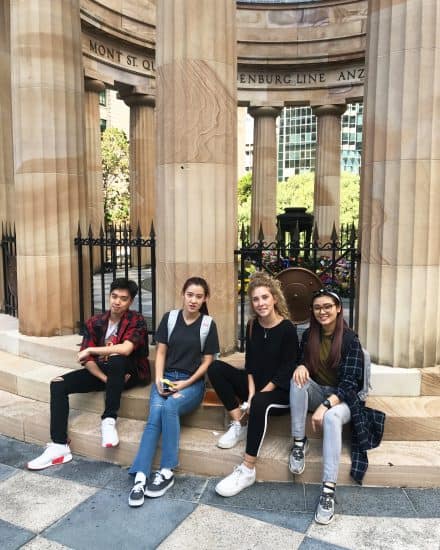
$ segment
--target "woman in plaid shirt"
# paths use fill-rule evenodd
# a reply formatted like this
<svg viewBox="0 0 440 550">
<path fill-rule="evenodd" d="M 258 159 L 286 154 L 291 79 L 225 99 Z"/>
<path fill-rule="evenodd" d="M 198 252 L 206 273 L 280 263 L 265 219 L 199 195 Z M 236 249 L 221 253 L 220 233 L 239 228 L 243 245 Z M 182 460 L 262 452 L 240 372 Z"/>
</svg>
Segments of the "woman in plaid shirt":
<svg viewBox="0 0 440 550">
<path fill-rule="evenodd" d="M 355 333 L 348 328 L 343 318 L 342 301 L 336 293 L 327 289 L 322 289 L 313 296 L 310 323 L 310 328 L 304 332 L 300 350 L 300 361 L 292 377 L 290 396 L 293 445 L 289 460 L 289 468 L 292 473 L 298 475 L 304 471 L 308 442 L 305 432 L 307 412 L 312 412 L 312 427 L 314 431 L 323 429 L 323 465 L 322 488 L 315 514 L 315 522 L 326 525 L 331 522 L 334 516 L 334 499 L 342 445 L 342 426 L 351 421 L 352 429 L 351 453 L 352 461 L 351 475 L 356 482 L 361 483 L 368 465 L 366 450 L 379 446 L 383 434 L 385 414 L 381 412 L 365 407 L 358 394 L 363 384 L 363 351 L 358 338 Z"/>
</svg>

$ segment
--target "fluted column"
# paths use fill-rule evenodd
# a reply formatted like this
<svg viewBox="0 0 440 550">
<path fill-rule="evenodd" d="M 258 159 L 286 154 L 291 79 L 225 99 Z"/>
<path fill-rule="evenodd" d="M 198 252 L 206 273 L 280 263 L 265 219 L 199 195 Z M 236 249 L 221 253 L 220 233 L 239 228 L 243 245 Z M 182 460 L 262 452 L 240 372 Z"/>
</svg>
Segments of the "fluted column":
<svg viewBox="0 0 440 550">
<path fill-rule="evenodd" d="M 86 213 L 87 218 L 86 223 L 92 225 L 93 235 L 98 235 L 101 225 L 104 224 L 104 204 L 103 193 L 102 170 L 101 134 L 100 125 L 99 94 L 106 89 L 105 84 L 101 81 L 90 78 L 85 78 L 85 133 L 86 155 L 87 206 Z M 99 266 L 99 259 L 97 254 L 96 257 L 95 267 Z"/>
<path fill-rule="evenodd" d="M 154 111 L 155 101 L 154 97 L 144 94 L 132 94 L 123 98 L 125 102 L 130 108 L 130 220 L 132 228 L 136 231 L 139 224 L 142 236 L 146 238 L 150 235 L 151 224 L 155 217 L 155 180 L 156 156 L 155 115 Z M 143 249 L 142 264 L 149 263 L 150 259 L 149 249 Z M 135 264 L 138 258 L 133 258 Z"/>
<path fill-rule="evenodd" d="M 250 108 L 249 112 L 254 119 L 253 156 L 251 212 L 251 239 L 253 243 L 257 240 L 260 226 L 262 227 L 266 242 L 275 241 L 276 233 L 276 204 L 277 182 L 277 154 L 276 131 L 276 119 L 281 113 L 281 108 L 267 106 Z"/>
<path fill-rule="evenodd" d="M 83 83 L 79 0 L 29 2 L 25 0 L 11 0 L 11 46 L 14 155 L 17 218 L 19 330 L 26 335 L 47 336 L 74 332 L 78 318 L 78 301 L 77 258 L 73 240 L 77 232 L 78 220 L 85 221 L 84 123 Z"/>
<path fill-rule="evenodd" d="M 440 71 L 440 12 L 437 0 L 402 0 L 398 2 L 371 0 L 369 4 L 369 28 L 367 46 L 368 77 L 364 119 L 364 154 L 361 193 L 361 224 L 362 234 L 359 312 L 359 332 L 362 340 L 376 362 L 397 367 L 427 367 L 440 363 L 440 276 L 439 272 L 440 250 L 440 110 L 439 93 Z"/>
<path fill-rule="evenodd" d="M 11 87 L 10 41 L 10 11 L 8 2 L 3 2 L 0 6 L 0 119 L 0 221 L 6 221 L 15 222 L 15 211 L 14 190 L 13 175 L 12 120 Z"/>
<path fill-rule="evenodd" d="M 11 84 L 10 41 L 10 13 L 9 2 L 1 2 L 0 7 L 0 115 L 0 223 L 8 222 L 13 224 L 15 221 L 15 208 L 13 174 L 12 123 Z M 4 290 L 3 269 L 0 250 L 0 310 L 4 309 Z"/>
<path fill-rule="evenodd" d="M 236 277 L 233 252 L 236 242 L 236 28 L 235 20 L 236 5 L 234 0 L 215 2 L 211 0 L 164 0 L 157 3 L 157 105 L 158 151 L 157 219 L 158 235 L 158 314 L 181 303 L 180 291 L 187 276 L 200 275 L 207 279 L 211 287 L 210 309 L 218 324 L 222 349 L 232 349 L 236 341 Z"/>
<path fill-rule="evenodd" d="M 330 241 L 333 225 L 339 230 L 340 192 L 341 133 L 341 115 L 346 111 L 346 104 L 342 105 L 322 105 L 313 108 L 313 112 L 317 117 L 317 135 L 314 196 L 314 215 L 321 243 L 323 244 Z"/>
</svg>

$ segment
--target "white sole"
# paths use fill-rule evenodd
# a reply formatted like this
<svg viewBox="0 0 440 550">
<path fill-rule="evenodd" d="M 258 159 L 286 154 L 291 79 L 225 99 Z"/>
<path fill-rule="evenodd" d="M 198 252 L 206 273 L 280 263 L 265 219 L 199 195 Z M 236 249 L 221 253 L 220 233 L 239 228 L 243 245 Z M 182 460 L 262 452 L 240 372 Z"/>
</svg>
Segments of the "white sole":
<svg viewBox="0 0 440 550">
<path fill-rule="evenodd" d="M 216 493 L 221 496 L 226 498 L 235 496 L 254 484 L 256 480 L 255 480 L 251 483 L 250 483 L 244 487 L 241 488 L 232 492 L 226 492 L 219 490 L 217 485 L 215 488 Z"/>
<path fill-rule="evenodd" d="M 314 519 L 315 523 L 317 523 L 319 525 L 327 525 L 331 523 L 334 519 L 335 515 L 334 517 L 334 514 L 330 520 L 326 522 L 318 521 L 315 515 Z"/>
<path fill-rule="evenodd" d="M 27 469 L 33 471 L 37 471 L 45 469 L 51 466 L 55 466 L 63 464 L 70 462 L 73 458 L 71 454 L 69 454 L 52 461 L 39 466 L 32 466 L 29 462 L 27 465 Z"/>
<path fill-rule="evenodd" d="M 148 488 L 146 488 L 144 494 L 150 498 L 154 498 L 162 496 L 167 492 L 167 490 L 171 488 L 174 484 L 174 478 L 173 478 L 171 483 L 165 488 L 160 491 L 150 492 L 149 493 Z"/>
<path fill-rule="evenodd" d="M 140 501 L 131 501 L 129 497 L 128 502 L 129 506 L 132 507 L 139 507 L 143 505 L 144 504 L 144 500 Z"/>
</svg>

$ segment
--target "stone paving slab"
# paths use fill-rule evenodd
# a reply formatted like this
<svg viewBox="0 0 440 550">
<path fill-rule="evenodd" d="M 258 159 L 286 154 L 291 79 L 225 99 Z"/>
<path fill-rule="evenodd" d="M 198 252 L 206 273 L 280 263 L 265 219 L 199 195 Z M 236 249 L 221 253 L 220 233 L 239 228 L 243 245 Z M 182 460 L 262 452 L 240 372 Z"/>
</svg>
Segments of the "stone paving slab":
<svg viewBox="0 0 440 550">
<path fill-rule="evenodd" d="M 319 526 L 312 519 L 320 487 L 315 484 L 284 482 L 257 483 L 239 495 L 228 499 L 218 496 L 214 489 L 219 478 L 178 475 L 174 486 L 160 499 L 146 499 L 144 506 L 132 510 L 126 501 L 133 482 L 126 469 L 110 463 L 87 459 L 74 455 L 73 462 L 38 472 L 29 472 L 24 469 L 27 461 L 41 452 L 41 447 L 0 436 L 0 550 L 67 550 L 123 550 L 130 548 L 172 550 L 226 549 L 331 550 L 439 550 L 440 530 L 440 489 L 377 488 L 356 486 L 338 487 L 335 519 L 329 526 Z"/>
<path fill-rule="evenodd" d="M 244 517 L 238 514 L 214 508 L 201 504 L 186 521 L 178 526 L 176 530 L 157 548 L 161 550 L 188 550 L 188 540 L 191 540 L 191 548 L 197 548 L 201 550 L 210 550 L 214 548 L 220 550 L 251 548 L 258 550 L 266 550 L 270 548 L 286 548 L 297 549 L 303 538 L 302 534 L 293 532 L 286 528 L 272 526 L 268 530 L 268 525 L 262 521 Z"/>
<path fill-rule="evenodd" d="M 19 548 L 29 540 L 34 537 L 34 533 L 28 530 L 20 528 L 8 522 L 4 521 L 0 519 L 0 536 L 1 546 L 2 550 L 15 550 Z"/>
<path fill-rule="evenodd" d="M 133 548 L 154 549 L 165 538 L 194 510 L 195 504 L 183 501 L 160 499 L 146 502 L 143 507 L 136 509 L 129 508 L 127 502 L 128 493 L 102 489 L 73 511 L 68 516 L 45 532 L 45 537 L 78 550 L 89 550 L 92 540 L 94 550 L 100 550 Z"/>
<path fill-rule="evenodd" d="M 345 548 L 360 550 L 438 550 L 440 538 L 440 521 L 433 519 L 386 517 L 359 517 L 339 514 L 329 526 L 321 526 L 313 523 L 308 532 L 310 536 L 316 539 Z"/>
<path fill-rule="evenodd" d="M 95 492 L 95 489 L 65 480 L 54 479 L 25 471 L 21 471 L 5 480 L 1 483 L 0 508 L 0 518 L 21 528 L 38 533 L 62 517 Z"/>
</svg>

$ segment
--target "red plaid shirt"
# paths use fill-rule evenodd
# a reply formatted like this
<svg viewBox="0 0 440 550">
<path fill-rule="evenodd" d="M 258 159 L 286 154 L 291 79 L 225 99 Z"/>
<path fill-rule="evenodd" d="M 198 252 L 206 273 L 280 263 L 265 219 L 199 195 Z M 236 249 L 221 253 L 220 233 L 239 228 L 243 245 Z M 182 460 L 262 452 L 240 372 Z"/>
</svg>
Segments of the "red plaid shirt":
<svg viewBox="0 0 440 550">
<path fill-rule="evenodd" d="M 122 317 L 119 323 L 115 344 L 119 344 L 128 340 L 134 345 L 134 349 L 130 357 L 136 364 L 138 371 L 139 379 L 143 382 L 148 384 L 151 379 L 150 365 L 148 359 L 149 350 L 147 325 L 144 317 L 135 311 L 128 310 Z M 110 310 L 103 314 L 97 315 L 87 320 L 85 327 L 84 334 L 81 346 L 81 350 L 91 347 L 105 346 L 105 337 L 110 316 Z M 97 361 L 96 357 L 90 355 L 85 361 Z"/>
</svg>

